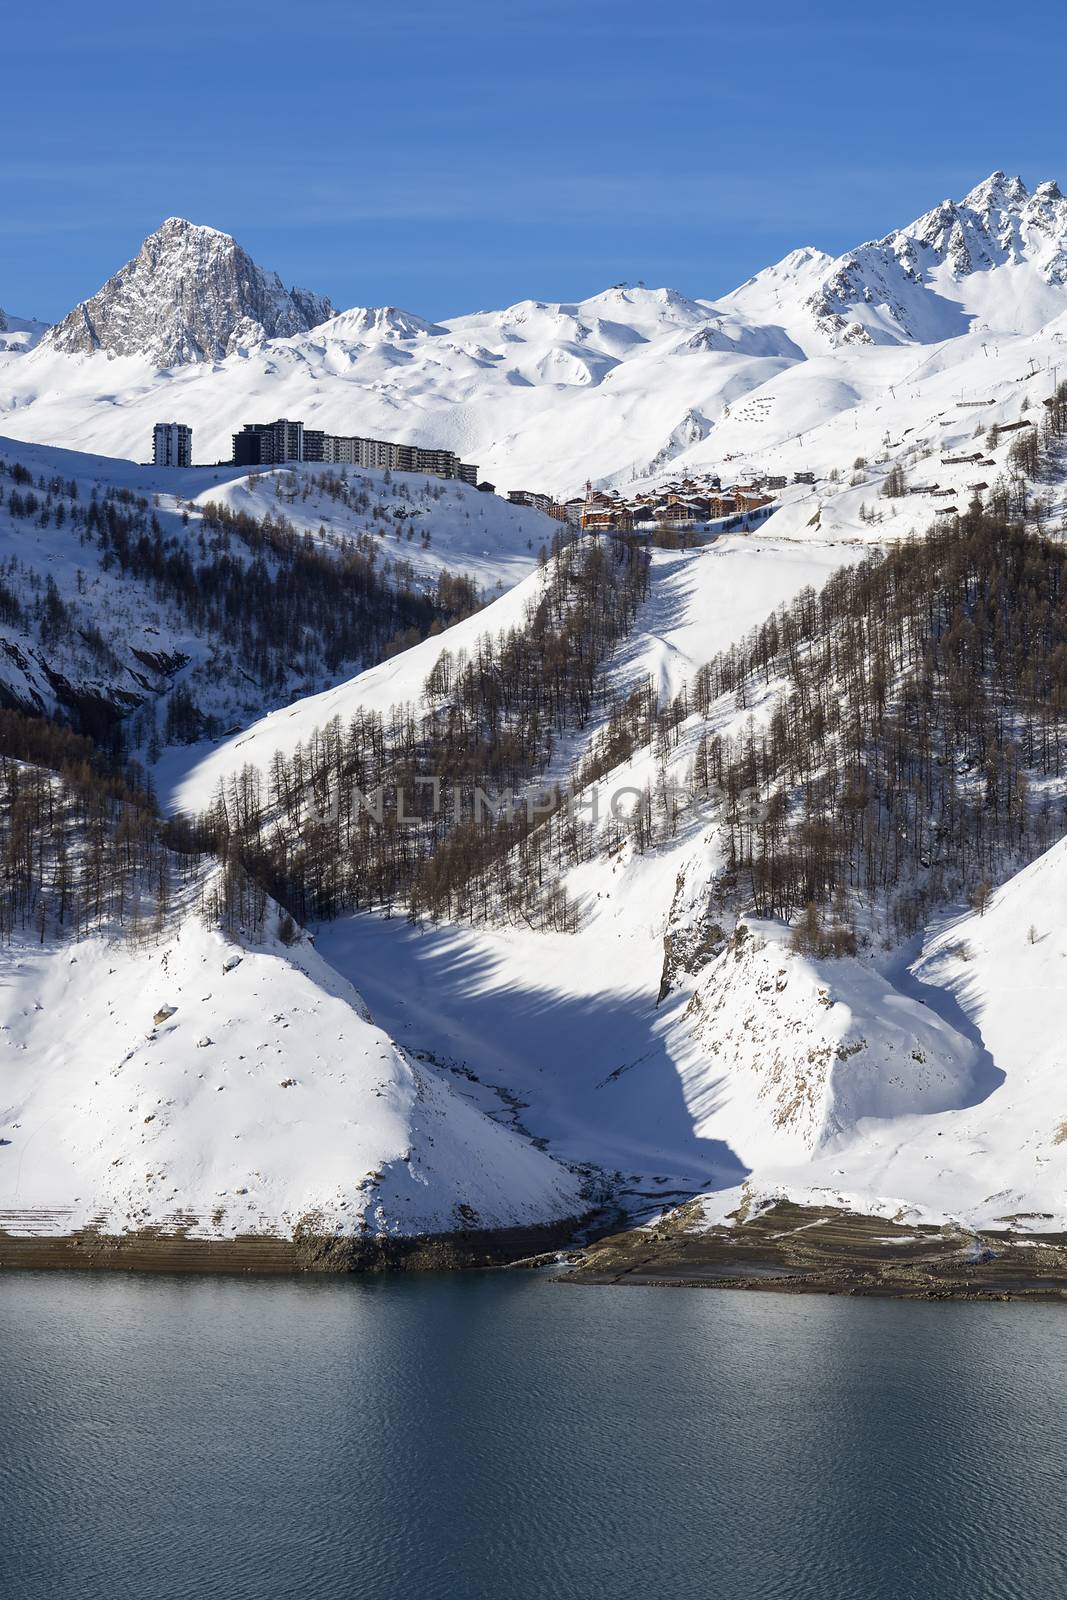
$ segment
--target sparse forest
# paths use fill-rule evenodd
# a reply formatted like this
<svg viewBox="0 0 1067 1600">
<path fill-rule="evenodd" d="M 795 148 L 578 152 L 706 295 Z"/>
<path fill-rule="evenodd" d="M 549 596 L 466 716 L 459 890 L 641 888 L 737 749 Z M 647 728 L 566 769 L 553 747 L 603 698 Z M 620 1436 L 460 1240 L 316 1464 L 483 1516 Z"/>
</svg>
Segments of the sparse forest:
<svg viewBox="0 0 1067 1600">
<path fill-rule="evenodd" d="M 139 770 L 117 768 L 90 739 L 56 723 L 12 710 L 0 710 L 0 859 L 4 864 L 0 889 L 0 937 L 8 938 L 17 930 L 35 932 L 42 943 L 51 934 L 84 934 L 104 924 L 131 930 L 164 926 L 180 867 L 163 845 L 158 814 Z"/>
<path fill-rule="evenodd" d="M 816 945 L 827 909 L 841 939 L 858 908 L 877 908 L 881 926 L 898 937 L 916 930 L 940 902 L 983 892 L 1067 831 L 1067 548 L 975 506 L 961 518 L 835 574 L 818 594 L 808 589 L 707 665 L 672 703 L 659 704 L 649 683 L 608 706 L 601 671 L 648 593 L 648 554 L 634 540 L 558 542 L 522 626 L 480 638 L 469 654 L 442 652 L 417 703 L 330 723 L 290 756 L 276 755 L 266 775 L 249 768 L 228 781 L 205 816 L 162 823 L 139 775 L 70 730 L 8 710 L 0 722 L 4 875 L 1 931 L 165 920 L 176 874 L 191 881 L 207 856 L 221 862 L 212 912 L 235 926 L 259 927 L 269 894 L 302 923 L 360 908 L 401 907 L 414 917 L 523 919 L 538 927 L 573 928 L 577 913 L 559 886 L 567 867 L 628 837 L 640 852 L 675 834 L 693 808 L 722 824 L 726 863 L 716 901 L 792 921 Z M 257 635 L 228 604 L 238 585 L 281 614 L 301 613 L 300 583 L 324 596 L 326 555 L 286 530 L 208 510 L 203 563 L 191 566 L 151 525 L 149 507 L 124 507 L 121 498 L 88 507 L 84 529 L 113 555 L 223 619 L 254 653 Z M 592 829 L 562 803 L 568 782 L 580 791 L 648 748 L 657 772 L 628 816 Z M 373 608 L 376 581 L 354 551 L 346 593 Z M 597 714 L 607 720 L 573 773 L 568 741 Z M 252 553 L 251 570 L 227 548 L 235 539 Z M 667 778 L 682 760 L 688 777 L 681 790 Z"/>
<path fill-rule="evenodd" d="M 903 936 L 922 925 L 930 908 L 998 881 L 1067 831 L 1067 549 L 975 510 L 954 523 L 834 575 L 819 593 L 806 589 L 741 643 L 703 667 L 688 691 L 665 709 L 639 690 L 615 714 L 580 775 L 588 783 L 636 749 L 655 742 L 664 758 L 676 750 L 691 714 L 706 724 L 696 750 L 688 800 L 713 803 L 725 829 L 728 866 L 720 887 L 723 900 L 752 905 L 758 914 L 793 919 L 806 906 L 878 905 L 887 911 L 892 930 Z M 679 801 L 650 787 L 644 804 L 624 828 L 644 850 L 678 828 Z M 716 721 L 754 706 L 774 690 L 773 708 L 734 737 L 715 733 Z"/>
<path fill-rule="evenodd" d="M 56 478 L 36 482 L 20 464 L 0 465 L 10 484 L 0 483 L 0 509 L 35 528 L 66 527 L 82 544 L 95 546 L 95 559 L 105 572 L 114 570 L 142 585 L 147 599 L 165 609 L 177 625 L 209 639 L 220 671 L 253 683 L 262 697 L 280 692 L 295 674 L 311 680 L 379 661 L 480 609 L 481 598 L 467 577 L 443 572 L 431 586 L 419 587 L 410 564 L 383 557 L 376 538 L 300 534 L 280 511 L 260 519 L 210 503 L 180 531 L 167 531 L 151 501 L 122 488 L 80 500 L 76 483 Z M 100 618 L 87 618 L 76 594 L 62 594 L 51 576 L 43 579 L 12 556 L 0 568 L 0 616 L 36 637 L 46 652 L 64 640 L 101 676 L 120 671 L 123 641 L 104 636 Z M 169 711 L 166 738 L 189 741 L 220 731 L 186 689 Z M 59 679 L 56 691 L 74 720 L 99 737 L 108 707 L 103 703 L 92 708 Z M 109 719 L 117 723 L 133 706 L 116 702 Z"/>
<path fill-rule="evenodd" d="M 481 637 L 469 656 L 441 655 L 425 686 L 423 706 L 395 707 L 389 719 L 363 712 L 344 727 L 335 719 L 289 759 L 276 755 L 266 782 L 250 768 L 229 782 L 197 825 L 198 837 L 225 860 L 238 861 L 301 921 L 334 915 L 340 910 L 403 904 L 415 915 L 478 918 L 500 909 L 565 926 L 568 912 L 558 892 L 537 893 L 554 875 L 543 859 L 539 812 L 509 805 L 531 781 L 547 771 L 562 738 L 586 725 L 598 702 L 598 673 L 632 623 L 648 585 L 648 555 L 627 543 L 559 542 L 545 573 L 543 591 L 520 628 Z M 373 796 L 384 795 L 376 816 Z"/>
</svg>

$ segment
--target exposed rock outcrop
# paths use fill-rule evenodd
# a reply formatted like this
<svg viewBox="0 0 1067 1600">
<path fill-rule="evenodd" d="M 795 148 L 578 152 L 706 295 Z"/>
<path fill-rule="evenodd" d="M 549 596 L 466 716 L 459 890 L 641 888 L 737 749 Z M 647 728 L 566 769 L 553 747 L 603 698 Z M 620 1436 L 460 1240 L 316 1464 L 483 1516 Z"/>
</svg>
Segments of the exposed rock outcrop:
<svg viewBox="0 0 1067 1600">
<path fill-rule="evenodd" d="M 224 358 L 234 350 L 306 331 L 334 315 L 329 299 L 300 288 L 286 289 L 278 275 L 260 268 L 229 234 L 179 218 L 171 218 L 145 240 L 137 256 L 118 271 L 94 296 L 78 305 L 46 335 L 47 343 L 57 350 L 75 354 L 102 351 L 110 356 L 144 356 L 160 367 Z"/>
</svg>

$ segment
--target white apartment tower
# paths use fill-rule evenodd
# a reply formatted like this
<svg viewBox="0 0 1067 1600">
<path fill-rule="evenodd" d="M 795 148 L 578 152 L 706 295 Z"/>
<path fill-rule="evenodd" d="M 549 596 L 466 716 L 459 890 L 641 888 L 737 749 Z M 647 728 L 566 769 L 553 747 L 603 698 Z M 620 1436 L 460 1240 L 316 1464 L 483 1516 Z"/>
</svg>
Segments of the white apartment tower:
<svg viewBox="0 0 1067 1600">
<path fill-rule="evenodd" d="M 180 423 L 156 423 L 153 432 L 153 462 L 156 466 L 175 467 L 190 467 L 192 463 L 192 428 Z"/>
</svg>

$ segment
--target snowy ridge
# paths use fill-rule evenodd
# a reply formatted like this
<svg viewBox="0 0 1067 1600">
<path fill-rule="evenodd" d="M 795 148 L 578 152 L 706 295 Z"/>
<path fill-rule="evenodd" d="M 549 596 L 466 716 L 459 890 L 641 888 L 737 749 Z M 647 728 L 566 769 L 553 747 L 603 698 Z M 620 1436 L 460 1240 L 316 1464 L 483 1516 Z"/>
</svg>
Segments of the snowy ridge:
<svg viewBox="0 0 1067 1600">
<path fill-rule="evenodd" d="M 0 306 L 0 353 L 23 353 L 35 347 L 48 330 L 48 324 L 31 319 L 21 318 L 6 312 Z"/>
<path fill-rule="evenodd" d="M 958 203 L 946 200 L 912 224 L 835 262 L 821 285 L 805 302 L 816 322 L 831 339 L 858 339 L 878 343 L 909 341 L 926 343 L 957 336 L 980 314 L 991 332 L 1030 333 L 1063 309 L 1062 292 L 1067 282 L 1067 202 L 1054 182 L 1042 182 L 1031 196 L 1019 177 L 1009 178 L 999 170 Z"/>
</svg>

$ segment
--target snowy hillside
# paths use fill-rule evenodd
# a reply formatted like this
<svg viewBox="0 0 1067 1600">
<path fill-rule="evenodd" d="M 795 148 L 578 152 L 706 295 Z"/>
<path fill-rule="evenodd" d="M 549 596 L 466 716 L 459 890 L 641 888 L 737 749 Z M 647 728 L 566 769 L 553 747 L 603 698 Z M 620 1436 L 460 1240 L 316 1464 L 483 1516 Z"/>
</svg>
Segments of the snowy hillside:
<svg viewBox="0 0 1067 1600">
<path fill-rule="evenodd" d="M 405 472 L 387 475 L 375 469 L 331 468 L 307 464 L 286 469 L 218 470 L 219 485 L 189 496 L 201 506 L 213 502 L 259 518 L 280 511 L 299 529 L 319 538 L 324 528 L 335 537 L 377 536 L 382 559 L 409 566 L 419 581 L 433 579 L 444 573 L 465 574 L 486 596 L 510 587 L 532 572 L 542 547 L 549 548 L 560 525 L 536 509 L 511 504 L 497 495 L 480 493 L 464 482 Z"/>
<path fill-rule="evenodd" d="M 566 1159 L 594 1161 L 614 1176 L 618 1195 L 637 1214 L 699 1189 L 716 1191 L 707 1215 L 718 1218 L 747 1200 L 783 1193 L 811 1202 L 989 1226 L 1018 1216 L 1024 1226 L 1055 1229 L 1067 1222 L 1067 1133 L 1056 1064 L 1062 1023 L 1063 928 L 1057 920 L 1067 848 L 1062 841 L 1008 881 L 981 913 L 935 921 L 916 939 L 879 935 L 837 959 L 795 948 L 793 928 L 736 914 L 746 889 L 720 892 L 729 849 L 717 808 L 689 807 L 646 848 L 609 823 L 603 797 L 593 848 L 562 871 L 567 893 L 582 911 L 574 931 L 536 934 L 523 927 L 421 926 L 357 916 L 324 928 L 319 948 L 340 970 L 354 973 L 394 1036 L 521 1100 L 524 1124 Z M 677 641 L 680 673 L 662 685 L 675 694 L 703 614 L 708 647 L 739 640 L 750 626 L 746 609 L 788 545 L 767 537 L 659 558 L 650 598 L 612 671 L 638 665 L 654 675 Z M 662 732 L 600 779 L 601 796 L 658 791 L 663 763 L 682 780 L 693 765 L 701 719 L 689 712 L 674 747 Z M 762 730 L 779 691 L 772 680 L 760 698 L 725 695 L 705 723 L 741 736 Z M 846 561 L 849 547 L 793 546 L 797 559 Z M 958 782 L 969 766 L 960 747 Z"/>
<path fill-rule="evenodd" d="M 46 333 L 48 325 L 32 319 L 21 318 L 6 312 L 0 307 L 0 355 L 24 353 L 34 347 Z"/>
<path fill-rule="evenodd" d="M 605 677 L 605 693 L 624 694 L 647 679 L 665 699 L 676 692 L 707 658 L 807 584 L 819 584 L 832 571 L 862 553 L 852 544 L 834 545 L 813 537 L 803 541 L 735 534 L 691 552 L 653 552 L 650 594 L 631 637 L 620 647 Z M 156 774 L 162 797 L 175 808 L 194 813 L 210 805 L 219 784 L 250 765 L 265 775 L 276 751 L 288 755 L 337 717 L 345 725 L 358 710 L 387 714 L 407 705 L 424 710 L 426 681 L 443 653 L 473 655 L 480 639 L 523 624 L 528 609 L 544 591 L 545 575 L 536 571 L 483 610 L 418 645 L 326 691 L 269 714 L 207 751 L 199 747 L 172 753 Z M 594 720 L 584 737 L 587 742 L 600 724 Z"/>
<path fill-rule="evenodd" d="M 358 995 L 303 942 L 287 947 L 268 934 L 263 944 L 236 945 L 191 914 L 168 937 L 142 950 L 96 937 L 53 947 L 17 940 L 4 946 L 0 1042 L 0 1226 L 14 1233 L 67 1233 L 91 1223 L 106 1232 L 186 1224 L 196 1236 L 226 1237 L 249 1232 L 288 1238 L 299 1224 L 324 1235 L 398 1235 L 542 1223 L 583 1209 L 573 1175 L 454 1093 L 436 1073 L 411 1061 L 371 1019 Z"/>
<path fill-rule="evenodd" d="M 186 813 L 166 835 L 246 873 L 314 929 L 315 944 L 248 943 L 236 968 L 221 934 L 193 919 L 144 950 L 84 938 L 36 950 L 26 940 L 47 873 L 23 892 L 23 936 L 9 945 L 10 1147 L 0 1147 L 0 1185 L 24 1127 L 33 1131 L 0 1209 L 59 1208 L 126 1227 L 189 1212 L 219 1230 L 287 1230 L 312 1210 L 335 1226 L 410 1232 L 558 1217 L 579 1208 L 571 1169 L 595 1170 L 634 1217 L 704 1194 L 709 1219 L 779 1193 L 891 1215 L 1067 1226 L 1067 1108 L 1057 1082 L 1066 934 L 1057 918 L 1067 863 L 1062 827 L 1065 762 L 1067 395 L 1058 371 L 1067 323 L 1067 200 L 998 173 L 964 197 L 838 259 L 800 248 L 718 303 L 624 285 L 571 305 L 530 301 L 437 324 L 390 306 L 324 314 L 245 269 L 227 237 L 172 224 L 102 294 L 91 353 L 71 319 L 37 346 L 0 353 L 0 540 L 0 696 L 37 712 L 123 710 L 166 810 Z M 284 415 L 317 427 L 451 446 L 503 487 L 572 492 L 586 482 L 659 484 L 688 472 L 785 478 L 766 524 L 698 542 L 583 539 L 542 565 L 558 523 L 455 482 L 308 466 L 257 473 L 221 466 L 163 473 L 114 458 L 145 453 L 151 422 L 168 415 L 193 424 L 199 459 L 223 454 L 241 422 Z M 350 800 L 377 781 L 433 783 L 584 784 L 577 813 L 458 826 L 435 812 L 376 827 Z M 191 304 L 178 293 L 186 251 L 207 252 L 209 292 Z M 109 449 L 110 459 L 16 441 L 19 435 Z"/>
<path fill-rule="evenodd" d="M 852 1025 L 876 1048 L 884 1048 L 890 1031 L 918 1001 L 928 1014 L 923 1029 L 908 1030 L 909 1050 L 897 1051 L 889 1083 L 912 1077 L 915 1102 L 890 1118 L 872 1107 L 836 1136 L 811 1164 L 799 1164 L 764 1146 L 753 1159 L 748 1192 L 757 1195 L 786 1191 L 826 1205 L 839 1199 L 863 1209 L 961 1219 L 974 1228 L 1010 1224 L 1038 1231 L 1062 1229 L 1067 1213 L 1067 1096 L 1062 1075 L 1064 964 L 1067 959 L 1067 841 L 1062 841 L 1006 883 L 984 911 L 951 918 L 927 939 L 917 959 L 900 961 L 891 975 L 906 997 L 870 1021 L 857 1014 Z M 832 1009 L 855 1012 L 860 994 L 846 965 L 825 963 L 817 975 Z M 808 979 L 803 964 L 787 956 L 778 963 L 791 991 Z M 961 1075 L 954 1089 L 948 1076 L 931 1095 L 929 1078 L 954 1066 Z M 723 1214 L 739 1197 L 717 1196 L 708 1214 Z M 764 1092 L 773 1095 L 774 1065 L 764 1061 Z M 866 1052 L 832 1068 L 843 1079 Z M 804 1037 L 820 1009 L 809 1002 Z M 729 1121 L 724 1117 L 709 1122 L 708 1133 Z M 923 1034 L 939 1042 L 932 1051 Z"/>
<path fill-rule="evenodd" d="M 1055 1230 L 1067 1225 L 1067 1099 L 1061 1079 L 1064 976 L 1067 940 L 1062 914 L 1067 845 L 1062 842 L 1004 886 L 984 914 L 956 917 L 916 948 L 877 959 L 820 960 L 797 954 L 783 926 L 745 921 L 743 934 L 702 929 L 699 912 L 718 845 L 699 831 L 648 858 L 623 853 L 576 870 L 570 884 L 586 895 L 586 919 L 577 934 L 545 936 L 514 929 L 424 928 L 362 916 L 328 926 L 319 939 L 323 955 L 342 972 L 357 974 L 377 1014 L 399 1042 L 426 1051 L 522 1101 L 524 1125 L 564 1159 L 595 1162 L 615 1178 L 617 1195 L 636 1217 L 705 1190 L 709 1221 L 726 1216 L 742 1202 L 778 1195 L 887 1215 Z M 678 927 L 680 903 L 692 945 L 703 946 L 695 977 L 678 968 L 668 996 L 660 998 L 665 936 Z"/>
<path fill-rule="evenodd" d="M 326 687 L 349 669 L 378 660 L 392 636 L 445 623 L 455 614 L 453 602 L 439 603 L 440 587 L 461 579 L 469 606 L 530 574 L 557 526 L 538 511 L 517 507 L 458 483 L 413 474 L 339 473 L 304 468 L 257 472 L 231 468 L 199 469 L 185 474 L 67 451 L 0 440 L 0 537 L 4 559 L 5 609 L 0 621 L 0 692 L 7 702 L 47 711 L 60 707 L 105 721 L 143 711 L 133 730 L 136 739 L 166 741 L 172 690 L 192 698 L 204 719 L 232 729 L 293 698 Z M 273 670 L 262 654 L 253 662 L 191 595 L 178 563 L 189 561 L 188 582 L 203 589 L 225 579 L 225 561 L 251 563 L 262 544 L 218 526 L 218 513 L 260 526 L 283 525 L 329 560 L 363 559 L 383 592 L 364 637 L 356 637 L 342 587 L 327 585 L 327 603 L 308 613 L 300 650 L 276 650 Z M 321 648 L 331 604 L 338 611 L 349 642 L 327 660 Z M 170 552 L 166 570 L 149 552 L 157 527 Z M 409 595 L 390 622 L 388 595 Z M 251 627 L 270 632 L 269 620 L 259 612 Z M 176 730 L 178 740 L 195 735 L 194 727 Z M 140 554 L 136 534 L 151 542 Z"/>
<path fill-rule="evenodd" d="M 366 987 L 376 1013 L 398 1040 L 462 1070 L 458 1085 L 479 1100 L 496 1084 L 524 1105 L 523 1123 L 566 1161 L 590 1161 L 620 1176 L 624 1195 L 691 1193 L 710 1181 L 738 1181 L 744 1169 L 728 1146 L 695 1133 L 678 1074 L 691 1042 L 666 1030 L 681 1001 L 657 1006 L 666 935 L 677 916 L 678 879 L 689 873 L 695 903 L 718 857 L 713 840 L 688 829 L 675 845 L 646 858 L 628 849 L 578 868 L 566 880 L 585 912 L 576 934 L 536 934 L 523 929 L 413 928 L 403 919 L 358 918 L 325 925 L 317 938 L 325 958 Z M 749 630 L 771 607 L 859 556 L 859 547 L 732 535 L 694 551 L 653 553 L 651 591 L 633 632 L 607 669 L 610 687 L 620 694 L 649 679 L 661 695 L 675 694 L 706 658 Z M 265 774 L 274 751 L 290 753 L 330 719 L 420 699 L 423 684 L 442 648 L 472 651 L 481 633 L 514 625 L 543 580 L 539 574 L 476 617 L 328 694 L 264 720 L 214 751 L 177 784 L 172 800 L 191 812 L 210 803 L 220 781 L 251 764 Z M 652 761 L 637 760 L 611 777 L 618 789 L 644 782 Z M 582 737 L 588 744 L 603 719 L 595 719 Z"/>
</svg>

